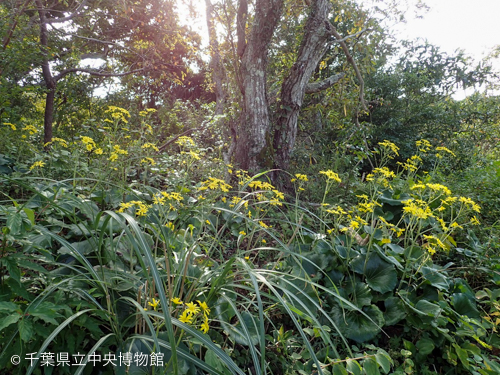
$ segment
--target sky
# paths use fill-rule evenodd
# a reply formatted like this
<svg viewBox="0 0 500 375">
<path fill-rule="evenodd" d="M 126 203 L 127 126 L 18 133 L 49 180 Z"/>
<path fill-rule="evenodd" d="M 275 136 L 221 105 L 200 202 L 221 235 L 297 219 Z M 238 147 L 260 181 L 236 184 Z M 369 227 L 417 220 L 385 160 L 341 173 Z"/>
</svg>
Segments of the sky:
<svg viewBox="0 0 500 375">
<path fill-rule="evenodd" d="M 432 44 L 438 45 L 446 52 L 450 53 L 457 49 L 462 49 L 479 60 L 485 54 L 491 51 L 496 45 L 500 45 L 500 0 L 427 0 L 426 4 L 432 9 L 421 19 L 412 19 L 408 17 L 408 24 L 397 27 L 401 32 L 401 37 L 406 36 L 411 39 L 419 37 L 425 38 Z"/>
<path fill-rule="evenodd" d="M 500 45 L 500 0 L 427 0 L 426 3 L 431 9 L 420 19 L 408 17 L 408 23 L 396 26 L 397 34 L 401 39 L 410 39 L 423 38 L 428 40 L 431 44 L 439 46 L 444 52 L 451 54 L 458 49 L 464 50 L 464 52 L 478 62 L 492 52 L 495 47 Z M 453 97 L 458 100 L 462 99 L 474 92 L 473 87 L 466 90 L 458 90 Z M 492 62 L 495 69 L 500 72 L 500 57 Z M 495 91 L 491 94 L 500 94 Z"/>
</svg>

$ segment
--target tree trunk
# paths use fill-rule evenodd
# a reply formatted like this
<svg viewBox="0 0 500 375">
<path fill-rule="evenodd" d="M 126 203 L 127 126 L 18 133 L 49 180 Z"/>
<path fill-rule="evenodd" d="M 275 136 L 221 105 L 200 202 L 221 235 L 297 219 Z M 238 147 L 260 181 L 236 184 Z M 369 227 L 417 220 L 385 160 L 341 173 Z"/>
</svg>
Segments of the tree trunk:
<svg viewBox="0 0 500 375">
<path fill-rule="evenodd" d="M 328 40 L 331 34 L 328 21 L 328 17 L 330 9 L 330 4 L 328 0 L 315 0 L 312 5 L 311 13 L 306 24 L 303 37 L 297 58 L 289 74 L 285 79 L 282 85 L 280 99 L 280 107 L 277 113 L 276 123 L 274 131 L 273 146 L 275 154 L 275 167 L 286 170 L 288 168 L 291 152 L 295 144 L 297 132 L 297 124 L 299 112 L 302 106 L 306 89 L 312 90 L 313 85 L 308 85 L 310 79 L 326 51 Z M 339 75 L 337 80 L 331 79 L 333 85 L 341 76 Z"/>
<path fill-rule="evenodd" d="M 243 102 L 242 117 L 238 130 L 238 136 L 235 153 L 235 160 L 240 168 L 255 172 L 267 166 L 266 160 L 268 156 L 265 150 L 270 150 L 272 146 L 270 139 L 270 123 L 267 97 L 266 76 L 268 48 L 278 22 L 282 13 L 283 0 L 257 0 L 255 6 L 255 14 L 249 37 L 245 45 L 243 40 L 238 39 L 238 51 L 242 51 L 241 74 L 243 78 L 242 87 Z"/>
<path fill-rule="evenodd" d="M 210 67 L 212 71 L 212 78 L 214 85 L 214 89 L 216 101 L 215 115 L 222 115 L 224 112 L 224 104 L 226 97 L 225 92 L 223 87 L 224 71 L 222 64 L 220 53 L 219 44 L 217 39 L 215 27 L 213 21 L 213 6 L 210 0 L 205 0 L 206 6 L 206 18 L 209 37 L 210 54 L 211 56 Z"/>
<path fill-rule="evenodd" d="M 46 148 L 49 147 L 48 143 L 52 142 L 52 128 L 54 113 L 54 102 L 56 90 L 56 81 L 52 75 L 49 64 L 48 55 L 48 34 L 47 27 L 46 12 L 40 0 L 35 0 L 35 3 L 38 9 L 40 24 L 40 46 L 43 58 L 42 65 L 42 71 L 43 77 L 47 90 L 44 119 L 44 144 Z"/>
</svg>

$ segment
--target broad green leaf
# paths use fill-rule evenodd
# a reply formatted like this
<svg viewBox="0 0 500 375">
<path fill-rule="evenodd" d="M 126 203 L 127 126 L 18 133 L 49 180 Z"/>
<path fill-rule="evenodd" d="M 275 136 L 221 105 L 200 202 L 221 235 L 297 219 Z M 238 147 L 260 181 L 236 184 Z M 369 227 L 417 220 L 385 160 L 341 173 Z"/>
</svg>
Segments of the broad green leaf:
<svg viewBox="0 0 500 375">
<path fill-rule="evenodd" d="M 441 290 L 446 290 L 449 288 L 449 284 L 447 279 L 440 271 L 440 270 L 425 266 L 421 267 L 421 272 L 425 280 L 426 279 L 433 286 Z"/>
<path fill-rule="evenodd" d="M 382 369 L 384 373 L 388 374 L 391 368 L 392 363 L 393 363 L 391 358 L 390 357 L 384 350 L 380 349 L 378 353 L 374 356 L 378 364 Z"/>
<path fill-rule="evenodd" d="M 405 251 L 405 249 L 398 245 L 394 243 L 388 243 L 386 246 L 397 254 L 403 254 Z"/>
<path fill-rule="evenodd" d="M 357 257 L 350 263 L 354 271 L 365 276 L 367 284 L 374 290 L 381 293 L 385 293 L 393 290 L 397 283 L 397 272 L 392 264 L 390 264 L 384 261 L 375 253 L 371 253 L 367 258 L 361 255 Z"/>
<path fill-rule="evenodd" d="M 337 306 L 332 309 L 332 316 L 340 330 L 345 336 L 357 342 L 364 342 L 373 339 L 381 330 L 381 328 L 385 323 L 383 314 L 377 306 L 372 305 L 362 309 L 366 315 L 356 311 L 343 310 Z"/>
<path fill-rule="evenodd" d="M 364 373 L 368 375 L 378 375 L 380 374 L 376 360 L 372 357 L 370 357 L 362 361 L 363 369 L 364 369 Z"/>
<path fill-rule="evenodd" d="M 1 319 L 0 324 L 0 331 L 4 330 L 4 329 L 12 324 L 17 323 L 18 321 L 21 317 L 21 315 L 17 313 L 13 313 L 15 314 L 8 315 L 8 316 Z"/>
<path fill-rule="evenodd" d="M 8 215 L 7 222 L 6 220 L 6 225 L 9 229 L 11 235 L 16 235 L 20 234 L 22 226 L 23 218 L 21 212 L 15 212 L 15 213 Z"/>
<path fill-rule="evenodd" d="M 357 307 L 361 309 L 362 307 L 371 305 L 372 297 L 370 289 L 368 285 L 364 283 L 360 282 L 356 280 L 353 280 L 353 283 L 349 283 L 347 288 L 345 290 L 349 296 L 349 300 Z"/>
<path fill-rule="evenodd" d="M 345 367 L 341 364 L 334 364 L 332 368 L 332 374 L 335 375 L 348 375 L 348 372 Z"/>
<path fill-rule="evenodd" d="M 441 311 L 441 308 L 437 305 L 430 302 L 422 299 L 423 300 L 418 301 L 414 308 L 424 315 L 435 317 L 439 315 Z"/>
<path fill-rule="evenodd" d="M 14 280 L 19 284 L 21 284 L 21 272 L 16 262 L 12 259 L 8 257 L 4 258 L 0 258 L 0 265 L 4 265 L 10 277 Z"/>
<path fill-rule="evenodd" d="M 362 367 L 361 366 L 357 361 L 353 359 L 350 359 L 346 361 L 346 367 L 348 372 L 354 375 L 361 375 L 362 371 Z"/>
<path fill-rule="evenodd" d="M 35 225 L 35 214 L 33 210 L 29 208 L 25 207 L 24 206 L 23 210 L 27 216 L 32 225 Z"/>
<path fill-rule="evenodd" d="M 11 312 L 17 311 L 19 310 L 20 312 L 19 306 L 17 305 L 13 302 L 7 302 L 3 301 L 1 302 L 0 303 L 0 311 Z"/>
<path fill-rule="evenodd" d="M 468 316 L 470 318 L 479 318 L 480 316 L 479 312 L 476 306 L 476 302 L 464 293 L 454 293 L 451 297 L 451 302 L 456 312 L 460 313 L 459 314 Z"/>
<path fill-rule="evenodd" d="M 466 369 L 469 369 L 470 365 L 468 361 L 468 354 L 466 350 L 461 348 L 460 346 L 454 343 L 453 345 L 455 349 L 456 355 L 457 353 L 458 358 L 462 364 Z"/>
<path fill-rule="evenodd" d="M 18 327 L 21 339 L 25 342 L 27 342 L 32 339 L 34 331 L 33 324 L 31 320 L 27 319 L 23 319 L 18 322 Z"/>
<path fill-rule="evenodd" d="M 433 340 L 424 337 L 417 341 L 416 346 L 418 350 L 419 354 L 425 356 L 429 354 L 434 350 L 435 346 Z"/>
</svg>

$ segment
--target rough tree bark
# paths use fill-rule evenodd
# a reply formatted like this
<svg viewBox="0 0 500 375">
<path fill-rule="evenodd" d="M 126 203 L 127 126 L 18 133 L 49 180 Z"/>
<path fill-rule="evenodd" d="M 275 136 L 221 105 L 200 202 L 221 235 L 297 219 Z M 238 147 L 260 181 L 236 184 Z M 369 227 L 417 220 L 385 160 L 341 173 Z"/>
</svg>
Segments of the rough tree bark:
<svg viewBox="0 0 500 375">
<path fill-rule="evenodd" d="M 234 158 L 239 167 L 254 172 L 269 168 L 287 169 L 296 138 L 298 116 L 306 93 L 312 93 L 327 89 L 335 84 L 344 76 L 339 73 L 320 82 L 309 82 L 315 70 L 326 52 L 328 44 L 336 39 L 336 31 L 329 21 L 330 4 L 329 0 L 316 0 L 308 1 L 310 12 L 307 19 L 296 60 L 281 86 L 279 106 L 276 113 L 270 114 L 266 83 L 267 60 L 269 44 L 283 12 L 284 0 L 256 0 L 254 18 L 247 37 L 246 32 L 246 24 L 247 0 L 239 0 L 237 27 L 238 43 L 238 52 L 241 56 L 240 76 L 242 77 L 240 86 L 243 98 L 242 113 L 238 133 L 236 150 Z"/>
<path fill-rule="evenodd" d="M 235 159 L 241 169 L 257 171 L 264 165 L 266 146 L 272 145 L 269 138 L 270 126 L 269 110 L 267 100 L 266 73 L 269 44 L 282 13 L 284 0 L 257 0 L 255 4 L 255 13 L 250 33 L 246 41 L 244 33 L 238 32 L 238 51 L 242 53 L 241 62 L 242 89 L 243 101 L 242 118 L 239 125 L 235 153 Z M 238 21 L 246 17 L 241 17 L 247 8 L 246 0 L 240 0 L 238 12 Z M 239 24 L 238 27 L 244 28 L 244 24 Z"/>
<path fill-rule="evenodd" d="M 274 160 L 274 167 L 287 170 L 291 152 L 295 144 L 298 117 L 309 82 L 316 68 L 325 54 L 331 34 L 331 29 L 328 17 L 331 7 L 329 0 L 317 0 L 312 2 L 310 15 L 307 20 L 302 41 L 299 49 L 297 58 L 288 76 L 283 81 L 280 98 L 280 107 L 277 114 L 273 138 Z M 309 85 L 309 92 L 319 91 L 333 85 L 340 79 L 342 75 L 337 75 L 322 82 Z"/>
</svg>

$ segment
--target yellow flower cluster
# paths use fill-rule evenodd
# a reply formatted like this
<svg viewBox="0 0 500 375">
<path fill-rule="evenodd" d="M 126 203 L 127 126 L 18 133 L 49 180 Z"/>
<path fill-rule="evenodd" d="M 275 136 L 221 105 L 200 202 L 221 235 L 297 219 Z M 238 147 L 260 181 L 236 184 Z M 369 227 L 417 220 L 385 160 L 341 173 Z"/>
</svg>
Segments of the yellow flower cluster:
<svg viewBox="0 0 500 375">
<path fill-rule="evenodd" d="M 35 162 L 31 165 L 29 169 L 30 169 L 30 171 L 38 167 L 39 168 L 43 168 L 45 165 L 46 164 L 42 161 L 37 161 Z"/>
<path fill-rule="evenodd" d="M 389 141 L 385 140 L 382 142 L 380 142 L 377 144 L 389 150 L 393 153 L 399 156 L 398 150 L 399 152 L 399 147 L 397 146 L 393 143 Z M 389 156 L 389 158 L 393 159 L 393 156 Z"/>
<path fill-rule="evenodd" d="M 379 218 L 378 216 L 378 220 L 383 223 L 385 227 L 391 231 L 398 237 L 400 237 L 403 233 L 405 230 L 404 228 L 400 228 L 397 226 L 393 224 L 388 222 L 387 220 L 380 216 Z"/>
<path fill-rule="evenodd" d="M 82 136 L 81 139 L 82 143 L 84 144 L 86 148 L 89 152 L 93 150 L 96 146 L 95 141 L 90 137 L 86 136 Z"/>
<path fill-rule="evenodd" d="M 142 159 L 141 158 L 141 163 L 146 164 L 154 165 L 157 163 L 154 161 L 155 160 L 149 157 L 147 157 Z"/>
<path fill-rule="evenodd" d="M 175 143 L 182 147 L 183 146 L 194 146 L 195 144 L 195 143 L 191 137 L 184 136 L 180 136 Z"/>
<path fill-rule="evenodd" d="M 435 254 L 437 248 L 441 248 L 443 250 L 447 250 L 446 246 L 444 244 L 440 239 L 435 236 L 431 235 L 423 235 L 423 236 L 427 241 L 428 242 L 424 244 L 424 246 L 431 255 Z"/>
<path fill-rule="evenodd" d="M 9 126 L 14 132 L 17 128 L 14 124 L 10 123 L 2 123 L 7 126 Z"/>
<path fill-rule="evenodd" d="M 108 109 L 104 112 L 109 113 L 111 113 L 111 115 L 114 119 L 118 120 L 122 120 L 123 122 L 128 123 L 128 122 L 127 118 L 131 117 L 129 112 L 126 110 L 120 107 L 114 106 L 108 106 Z"/>
<path fill-rule="evenodd" d="M 28 131 L 30 135 L 33 135 L 37 133 L 38 131 L 38 130 L 35 126 L 31 125 L 27 125 L 23 127 L 22 131 Z"/>
<path fill-rule="evenodd" d="M 422 159 L 417 155 L 413 155 L 412 157 L 407 159 L 406 163 L 397 162 L 398 165 L 402 166 L 404 170 L 407 170 L 411 172 L 414 172 L 418 170 L 419 166 L 422 162 Z"/>
<path fill-rule="evenodd" d="M 341 183 L 341 180 L 337 173 L 334 172 L 330 170 L 325 170 L 327 171 L 321 171 L 318 173 L 322 174 L 326 175 L 326 176 L 328 180 L 333 180 L 337 182 L 337 183 Z"/>
<path fill-rule="evenodd" d="M 307 182 L 308 180 L 308 179 L 307 175 L 303 174 L 295 174 L 295 178 L 293 178 L 292 177 L 291 182 L 299 181 L 302 181 Z"/>
<path fill-rule="evenodd" d="M 146 149 L 151 148 L 157 152 L 159 152 L 159 150 L 157 146 L 155 144 L 147 142 L 148 143 L 144 143 L 141 147 L 142 149 Z"/>
<path fill-rule="evenodd" d="M 436 147 L 436 151 L 440 151 L 445 152 L 453 156 L 456 156 L 452 151 L 445 147 Z M 437 154 L 436 152 L 436 157 L 441 158 L 442 158 L 442 155 L 438 152 Z"/>
<path fill-rule="evenodd" d="M 420 151 L 424 153 L 425 153 L 431 149 L 432 147 L 432 146 L 428 140 L 422 139 L 423 140 L 416 141 L 416 145 L 419 150 Z"/>
<path fill-rule="evenodd" d="M 410 189 L 413 190 L 424 190 L 427 188 L 433 192 L 436 193 L 443 194 L 449 197 L 452 193 L 449 188 L 443 185 L 436 183 L 429 183 L 425 184 L 421 183 L 417 183 L 417 184 L 412 185 Z"/>
<path fill-rule="evenodd" d="M 413 198 L 408 200 L 402 201 L 404 205 L 403 212 L 409 215 L 419 219 L 426 219 L 433 216 L 432 211 L 425 201 L 418 199 Z"/>
<path fill-rule="evenodd" d="M 107 159 L 112 162 L 113 162 L 117 160 L 120 154 L 123 155 L 128 155 L 128 151 L 125 150 L 120 147 L 119 145 L 115 145 L 114 147 L 113 145 L 113 152 L 111 152 L 110 157 Z"/>
<path fill-rule="evenodd" d="M 156 111 L 156 109 L 152 108 L 148 108 L 148 109 L 141 111 L 139 111 L 139 116 L 144 117 L 148 115 L 150 113 L 155 113 Z"/>
<path fill-rule="evenodd" d="M 179 318 L 180 321 L 187 324 L 193 325 L 196 323 L 197 317 L 201 317 L 202 321 L 199 328 L 203 333 L 207 333 L 209 329 L 209 318 L 210 310 L 206 302 L 202 302 L 199 300 L 195 301 L 198 303 L 190 302 L 186 303 L 181 300 L 177 297 L 170 299 L 174 304 L 178 306 L 183 306 L 183 310 Z M 200 316 L 200 311 L 203 316 Z"/>
<path fill-rule="evenodd" d="M 228 192 L 231 187 L 230 185 L 226 183 L 222 180 L 217 178 L 210 177 L 205 181 L 201 183 L 203 185 L 198 189 L 201 191 L 209 189 L 211 190 L 215 190 L 219 189 L 224 192 Z"/>
<path fill-rule="evenodd" d="M 146 216 L 150 207 L 150 206 L 140 201 L 134 200 L 132 200 L 132 201 L 120 203 L 120 209 L 117 211 L 121 213 L 128 209 L 132 207 L 137 207 L 135 213 L 138 216 Z"/>
<path fill-rule="evenodd" d="M 45 147 L 56 142 L 61 146 L 65 148 L 68 148 L 68 144 L 67 141 L 61 138 L 55 137 L 54 138 L 53 136 L 52 141 L 45 143 L 44 146 Z"/>
</svg>

